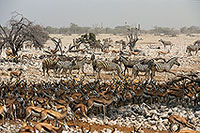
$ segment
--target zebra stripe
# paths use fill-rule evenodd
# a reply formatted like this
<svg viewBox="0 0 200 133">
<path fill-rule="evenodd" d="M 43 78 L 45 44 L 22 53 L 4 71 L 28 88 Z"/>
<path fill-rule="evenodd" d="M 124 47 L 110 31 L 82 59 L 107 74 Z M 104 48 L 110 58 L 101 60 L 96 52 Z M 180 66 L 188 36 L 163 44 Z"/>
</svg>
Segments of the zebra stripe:
<svg viewBox="0 0 200 133">
<path fill-rule="evenodd" d="M 156 65 L 156 71 L 160 72 L 164 71 L 168 71 L 171 70 L 171 69 L 173 66 L 175 64 L 179 66 L 180 66 L 180 63 L 176 60 L 179 58 L 176 57 L 174 57 L 172 58 L 165 63 L 166 62 L 161 62 L 155 63 Z"/>
<path fill-rule="evenodd" d="M 58 59 L 47 58 L 43 60 L 42 63 L 42 67 L 44 75 L 45 75 L 45 69 L 48 75 L 49 75 L 48 71 L 49 69 L 53 69 L 55 73 L 58 68 Z"/>
</svg>

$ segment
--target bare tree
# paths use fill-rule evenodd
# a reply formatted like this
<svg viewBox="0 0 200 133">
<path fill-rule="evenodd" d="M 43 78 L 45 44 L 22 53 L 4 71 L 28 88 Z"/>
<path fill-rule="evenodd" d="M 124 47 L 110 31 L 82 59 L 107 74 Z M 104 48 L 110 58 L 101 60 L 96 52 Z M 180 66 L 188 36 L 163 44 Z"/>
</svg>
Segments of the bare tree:
<svg viewBox="0 0 200 133">
<path fill-rule="evenodd" d="M 60 38 L 59 38 L 53 37 L 55 38 L 51 38 L 51 39 L 54 43 L 56 46 L 54 50 L 55 51 L 56 51 L 60 50 L 61 54 L 62 55 L 63 55 L 62 46 L 62 42 Z M 54 54 L 55 54 L 55 53 L 54 52 Z"/>
<path fill-rule="evenodd" d="M 1 25 L 0 26 L 0 39 L 2 40 L 0 44 L 0 52 L 2 51 L 3 47 L 5 44 L 12 50 L 12 54 L 15 56 L 18 55 L 18 51 L 20 51 L 23 45 L 26 41 L 31 41 L 34 45 L 35 47 L 39 47 L 39 48 L 43 47 L 43 43 L 48 39 L 48 34 L 42 30 L 42 28 L 37 25 L 35 25 L 21 14 L 14 12 L 14 16 L 9 20 L 9 26 L 6 28 Z"/>
<path fill-rule="evenodd" d="M 136 43 L 139 39 L 138 38 L 138 33 L 140 30 L 140 26 L 139 24 L 137 29 L 137 27 L 133 28 L 129 28 L 128 30 L 128 34 L 127 39 L 128 37 L 128 41 L 127 45 L 129 45 L 130 51 L 133 51 L 134 46 L 135 48 Z"/>
</svg>

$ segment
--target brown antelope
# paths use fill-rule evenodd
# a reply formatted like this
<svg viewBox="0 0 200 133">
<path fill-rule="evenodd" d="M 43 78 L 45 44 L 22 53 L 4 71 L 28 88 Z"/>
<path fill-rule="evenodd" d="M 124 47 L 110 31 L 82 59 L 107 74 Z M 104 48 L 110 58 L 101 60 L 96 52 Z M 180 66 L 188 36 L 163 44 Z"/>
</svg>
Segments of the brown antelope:
<svg viewBox="0 0 200 133">
<path fill-rule="evenodd" d="M 132 55 L 138 55 L 140 53 L 138 52 L 130 51 L 129 54 Z"/>
<path fill-rule="evenodd" d="M 112 50 L 112 53 L 119 53 L 121 51 L 119 50 Z"/>
<path fill-rule="evenodd" d="M 188 127 L 192 129 L 194 129 L 194 127 L 190 124 L 187 122 L 186 118 L 178 116 L 179 115 L 172 115 L 167 119 L 169 119 L 170 125 L 170 130 L 172 126 L 172 124 L 173 124 L 177 122 L 180 124 L 181 124 Z"/>
<path fill-rule="evenodd" d="M 65 121 L 66 118 L 68 113 L 69 113 L 68 108 L 65 108 L 67 109 L 62 112 L 64 113 L 60 113 L 52 110 L 46 110 L 46 109 L 40 112 L 42 113 L 40 113 L 41 119 L 40 118 L 39 122 L 42 122 L 47 119 L 52 120 L 56 120 L 56 125 L 58 121 L 63 120 Z"/>
<path fill-rule="evenodd" d="M 58 105 L 54 106 L 56 105 L 51 105 L 53 110 L 59 112 L 60 113 L 68 109 L 66 107 L 65 105 Z"/>
<path fill-rule="evenodd" d="M 11 100 L 9 98 L 6 102 L 7 105 L 6 105 L 8 109 L 8 113 L 11 115 L 12 119 L 12 120 L 16 120 L 17 119 L 16 110 L 16 104 L 15 106 L 16 99 L 15 98 Z"/>
<path fill-rule="evenodd" d="M 26 122 L 25 121 L 22 125 L 21 130 L 20 128 L 19 133 L 36 133 L 36 131 L 34 127 L 29 126 L 28 127 Z"/>
<path fill-rule="evenodd" d="M 6 105 L 2 105 L 4 106 L 0 106 L 0 114 L 2 117 L 2 122 L 4 126 L 5 122 L 4 124 L 5 114 L 7 111 Z"/>
<path fill-rule="evenodd" d="M 86 118 L 88 121 L 88 116 L 86 115 L 87 113 L 87 109 L 86 105 L 85 105 L 81 103 L 77 104 L 74 108 L 75 112 L 74 110 L 75 114 L 80 114 Z"/>
<path fill-rule="evenodd" d="M 27 120 L 31 115 L 36 117 L 40 117 L 40 113 L 44 110 L 46 109 L 34 106 L 30 106 L 26 108 L 26 114 L 25 121 L 27 121 Z"/>
<path fill-rule="evenodd" d="M 6 55 L 9 56 L 13 56 L 13 52 L 10 50 L 6 50 Z"/>
<path fill-rule="evenodd" d="M 58 50 L 50 49 L 50 51 L 52 54 L 56 54 L 56 52 L 60 51 Z"/>
<path fill-rule="evenodd" d="M 14 71 L 10 72 L 10 80 L 11 82 L 13 78 L 18 78 L 19 80 L 22 73 L 23 73 L 23 69 L 20 69 L 20 71 Z"/>
<path fill-rule="evenodd" d="M 102 97 L 98 97 L 94 98 L 90 98 L 88 101 L 88 110 L 92 108 L 93 106 L 98 107 L 103 107 L 104 117 L 105 120 L 106 108 L 106 107 L 112 103 L 114 102 L 112 101 L 117 101 L 117 97 L 110 97 L 109 101 L 108 99 L 100 98 Z"/>
<path fill-rule="evenodd" d="M 54 126 L 47 123 L 38 123 L 34 126 L 35 128 L 36 129 L 40 132 L 45 132 L 58 133 L 62 133 L 62 131 L 66 129 L 64 125 L 63 125 L 60 127 L 59 128 Z"/>
<path fill-rule="evenodd" d="M 186 129 L 182 129 L 177 133 L 199 133 L 199 131 L 190 130 Z"/>
<path fill-rule="evenodd" d="M 179 105 L 180 102 L 181 104 L 184 99 L 185 94 L 184 90 L 185 88 L 182 89 L 178 88 L 177 89 L 177 90 L 172 89 L 174 88 L 169 88 L 167 91 L 168 97 L 168 101 L 167 102 L 169 105 L 170 99 L 171 97 L 175 97 L 176 101 Z"/>
<path fill-rule="evenodd" d="M 109 51 L 111 50 L 105 50 L 102 52 L 107 53 L 111 52 Z"/>
<path fill-rule="evenodd" d="M 163 55 L 166 56 L 164 55 L 169 54 L 170 50 L 166 51 L 168 52 L 163 51 L 159 51 L 157 52 L 157 56 Z"/>
<path fill-rule="evenodd" d="M 160 42 L 164 45 L 164 49 L 168 44 L 170 46 L 170 50 L 174 44 L 171 44 L 173 43 L 169 41 L 165 41 L 161 39 L 158 41 Z"/>
</svg>

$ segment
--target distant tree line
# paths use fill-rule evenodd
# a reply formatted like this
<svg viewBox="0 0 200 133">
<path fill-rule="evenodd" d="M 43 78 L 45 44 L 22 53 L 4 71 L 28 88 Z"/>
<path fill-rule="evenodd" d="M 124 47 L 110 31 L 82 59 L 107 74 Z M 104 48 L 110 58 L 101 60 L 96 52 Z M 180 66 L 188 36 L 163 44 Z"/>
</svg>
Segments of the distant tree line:
<svg viewBox="0 0 200 133">
<path fill-rule="evenodd" d="M 80 34 L 87 33 L 104 34 L 127 34 L 127 29 L 131 28 L 130 27 L 129 25 L 119 26 L 117 26 L 113 28 L 97 26 L 93 27 L 83 27 L 76 25 L 78 24 L 71 23 L 69 27 L 67 27 L 55 28 L 50 26 L 44 27 L 44 30 L 51 34 Z M 187 27 L 183 27 L 179 29 L 164 27 L 160 27 L 156 26 L 152 29 L 148 30 L 141 30 L 141 34 L 142 33 L 159 34 L 175 36 L 178 34 L 184 33 L 185 34 L 193 34 L 200 33 L 200 27 L 194 26 Z"/>
<path fill-rule="evenodd" d="M 108 27 L 104 28 L 99 26 L 91 27 L 82 27 L 77 25 L 77 24 L 72 23 L 71 22 L 70 27 L 66 27 L 56 28 L 50 26 L 44 27 L 44 30 L 51 34 L 79 34 L 88 33 L 103 34 L 103 33 L 106 34 L 121 34 L 126 33 L 128 28 L 130 27 L 128 26 L 117 26 L 114 28 L 110 28 Z"/>
</svg>

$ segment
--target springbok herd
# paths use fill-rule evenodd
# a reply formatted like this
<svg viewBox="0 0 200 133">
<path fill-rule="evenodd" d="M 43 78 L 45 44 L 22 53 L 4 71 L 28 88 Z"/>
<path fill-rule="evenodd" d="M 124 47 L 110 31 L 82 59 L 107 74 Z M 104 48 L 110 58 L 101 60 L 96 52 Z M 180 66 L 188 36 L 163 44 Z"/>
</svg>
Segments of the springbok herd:
<svg viewBox="0 0 200 133">
<path fill-rule="evenodd" d="M 182 35 L 175 37 L 145 35 L 141 35 L 141 39 L 137 42 L 133 52 L 122 43 L 126 41 L 125 36 L 115 35 L 107 35 L 101 34 L 96 37 L 103 44 L 92 46 L 83 44 L 70 51 L 68 47 L 77 45 L 72 40 L 81 36 L 77 35 L 66 36 L 62 35 L 52 35 L 50 36 L 61 38 L 64 55 L 59 55 L 59 52 L 52 54 L 48 54 L 40 50 L 36 50 L 30 47 L 22 49 L 19 54 L 18 62 L 13 62 L 9 49 L 3 51 L 0 60 L 0 99 L 1 97 L 0 109 L 1 121 L 0 132 L 20 132 L 24 133 L 47 132 L 59 133 L 64 132 L 154 132 L 200 132 L 200 58 L 200 53 L 197 52 L 200 50 L 200 34 L 193 37 Z M 54 47 L 51 41 L 47 41 L 44 48 L 46 50 Z M 10 128 L 10 124 L 14 121 L 14 128 Z"/>
</svg>

